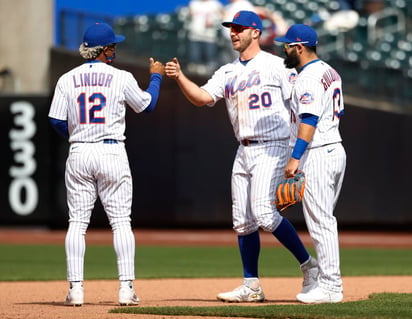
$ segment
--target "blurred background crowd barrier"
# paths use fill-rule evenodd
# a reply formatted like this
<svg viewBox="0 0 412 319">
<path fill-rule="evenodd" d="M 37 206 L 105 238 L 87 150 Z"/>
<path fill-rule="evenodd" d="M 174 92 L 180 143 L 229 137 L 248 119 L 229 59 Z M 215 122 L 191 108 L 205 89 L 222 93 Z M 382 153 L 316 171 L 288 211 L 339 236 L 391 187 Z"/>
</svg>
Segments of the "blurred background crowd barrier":
<svg viewBox="0 0 412 319">
<path fill-rule="evenodd" d="M 395 103 L 393 108 L 412 114 L 412 1 L 404 0 L 372 0 L 360 1 L 354 10 L 339 10 L 339 2 L 332 0 L 251 0 L 254 5 L 267 8 L 271 12 L 278 13 L 288 25 L 296 23 L 306 23 L 315 27 L 319 34 L 319 53 L 322 58 L 332 64 L 339 70 L 345 81 L 345 90 L 348 95 L 367 100 L 372 99 L 377 102 L 376 107 L 383 102 Z M 126 35 L 128 40 L 122 45 L 121 49 L 134 57 L 154 56 L 163 61 L 167 61 L 176 55 L 185 64 L 189 63 L 187 31 L 189 16 L 188 7 L 180 6 L 172 13 L 131 15 L 118 17 L 98 16 L 68 9 L 61 11 L 60 22 L 61 46 L 69 48 L 77 49 L 85 27 L 94 21 L 101 20 L 113 24 L 117 32 Z M 223 50 L 226 39 L 220 36 L 218 46 Z M 269 21 L 264 20 L 265 30 L 272 27 Z M 276 54 L 282 55 L 281 49 L 274 46 Z"/>
</svg>

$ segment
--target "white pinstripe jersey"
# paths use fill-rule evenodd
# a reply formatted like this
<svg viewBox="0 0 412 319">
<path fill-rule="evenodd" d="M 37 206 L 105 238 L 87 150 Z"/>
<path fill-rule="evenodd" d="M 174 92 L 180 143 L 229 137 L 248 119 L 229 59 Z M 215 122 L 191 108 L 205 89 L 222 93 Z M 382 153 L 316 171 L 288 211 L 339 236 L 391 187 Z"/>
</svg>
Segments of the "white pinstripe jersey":
<svg viewBox="0 0 412 319">
<path fill-rule="evenodd" d="M 292 84 L 296 75 L 296 71 L 286 69 L 281 58 L 261 50 L 256 56 L 245 65 L 237 59 L 232 63 L 227 64 L 218 69 L 206 84 L 202 86 L 212 97 L 215 102 L 208 106 L 213 106 L 220 98 L 225 98 L 228 114 L 233 127 L 236 138 L 240 141 L 244 139 L 259 140 L 279 140 L 288 138 L 290 134 L 289 125 L 289 112 L 288 105 L 290 97 Z"/>
<path fill-rule="evenodd" d="M 340 118 L 344 112 L 344 105 L 342 91 L 342 84 L 341 77 L 333 68 L 323 61 L 319 60 L 315 60 L 306 65 L 301 71 L 298 76 L 292 92 L 291 111 L 291 132 L 290 146 L 294 146 L 296 141 L 300 119 L 299 115 L 309 113 L 320 117 L 317 126 L 312 142 L 308 146 L 308 148 L 318 147 L 324 145 L 342 141 L 339 131 L 339 126 Z"/>
<path fill-rule="evenodd" d="M 151 102 L 151 95 L 140 89 L 136 80 L 130 72 L 120 70 L 102 62 L 93 61 L 85 63 L 62 75 L 57 83 L 49 113 L 49 117 L 68 121 L 68 127 L 70 135 L 69 142 L 98 142 L 104 139 L 113 139 L 121 141 L 125 140 L 125 121 L 126 105 L 130 106 L 136 113 L 142 112 Z"/>
</svg>

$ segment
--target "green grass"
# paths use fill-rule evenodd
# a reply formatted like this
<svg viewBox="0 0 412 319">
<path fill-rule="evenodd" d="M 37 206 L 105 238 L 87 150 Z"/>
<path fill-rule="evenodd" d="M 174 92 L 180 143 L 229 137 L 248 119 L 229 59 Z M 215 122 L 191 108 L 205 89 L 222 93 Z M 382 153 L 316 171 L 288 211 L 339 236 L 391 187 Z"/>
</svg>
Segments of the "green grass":
<svg viewBox="0 0 412 319">
<path fill-rule="evenodd" d="M 282 319 L 399 319 L 412 318 L 412 294 L 373 294 L 369 300 L 336 304 L 308 305 L 265 305 L 249 306 L 229 305 L 218 307 L 130 307 L 116 308 L 111 311 L 146 314 L 193 316 L 238 317 Z M 240 277 L 242 273 L 239 254 L 237 247 L 175 247 L 137 246 L 136 251 L 136 271 L 137 279 L 152 278 L 199 278 Z M 39 280 L 65 280 L 66 276 L 65 254 L 63 245 L 0 245 L 0 281 Z M 369 249 L 342 248 L 341 253 L 341 266 L 343 276 L 412 275 L 412 251 L 407 249 Z M 301 273 L 293 256 L 283 247 L 263 247 L 261 251 L 260 266 L 260 276 L 265 277 L 300 277 Z M 86 280 L 101 279 L 113 279 L 118 278 L 114 251 L 112 246 L 96 246 L 88 245 L 85 260 L 85 276 Z"/>
<path fill-rule="evenodd" d="M 234 305 L 215 307 L 143 307 L 115 308 L 109 312 L 116 313 L 143 314 L 195 316 L 234 317 L 282 319 L 336 319 L 340 318 L 351 319 L 408 319 L 412 318 L 412 294 L 391 294 L 384 293 L 380 294 L 374 294 L 367 300 L 337 304 L 303 305 L 289 305 L 243 306 Z"/>
<path fill-rule="evenodd" d="M 171 247 L 141 246 L 136 248 L 136 272 L 137 278 L 187 278 L 240 277 L 242 272 L 238 250 L 236 247 Z M 65 254 L 63 246 L 51 245 L 0 245 L 0 281 L 31 280 L 64 280 L 66 276 Z M 346 248 L 341 250 L 342 276 L 404 275 L 412 275 L 412 251 L 407 249 L 364 249 Z M 260 265 L 260 276 L 265 277 L 300 277 L 301 273 L 293 256 L 285 249 L 281 247 L 268 248 L 264 247 L 261 252 Z M 99 279 L 112 279 L 117 277 L 117 271 L 114 251 L 111 246 L 93 246 L 89 245 L 86 250 L 85 265 L 85 276 L 88 280 Z"/>
</svg>

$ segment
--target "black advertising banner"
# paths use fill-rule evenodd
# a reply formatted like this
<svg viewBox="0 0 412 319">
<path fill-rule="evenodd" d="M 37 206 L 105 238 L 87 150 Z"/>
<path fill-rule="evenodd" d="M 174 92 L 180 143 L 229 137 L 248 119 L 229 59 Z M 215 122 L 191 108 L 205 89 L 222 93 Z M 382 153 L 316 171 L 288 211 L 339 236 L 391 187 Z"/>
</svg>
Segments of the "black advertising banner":
<svg viewBox="0 0 412 319">
<path fill-rule="evenodd" d="M 51 171 L 52 163 L 50 133 L 51 128 L 48 122 L 49 97 L 35 97 L 13 96 L 13 97 L 0 97 L 0 138 L 2 164 L 0 170 L 0 203 L 1 207 L 0 214 L 0 225 L 23 225 L 48 224 L 50 220 L 50 206 L 52 202 L 51 187 Z"/>
<path fill-rule="evenodd" d="M 129 112 L 127 117 L 126 144 L 134 183 L 132 215 L 134 226 L 143 227 L 230 227 L 231 210 L 230 191 L 230 181 L 231 165 L 236 148 L 226 117 L 224 106 L 215 110 L 204 109 L 200 110 L 182 101 L 183 97 L 175 92 L 178 88 L 165 86 L 156 111 L 152 114 L 136 114 Z M 341 227 L 375 228 L 384 227 L 392 230 L 411 227 L 412 221 L 408 196 L 411 173 L 405 166 L 412 156 L 412 149 L 408 131 L 412 126 L 412 116 L 367 109 L 347 104 L 345 108 L 346 113 L 341 128 L 347 159 L 345 179 L 335 213 Z M 0 227 L 37 225 L 58 228 L 67 227 L 67 210 L 64 174 L 68 143 L 53 130 L 48 120 L 50 97 L 0 97 L 0 160 Z M 104 211 L 98 201 L 92 214 L 91 227 L 109 227 Z M 296 225 L 305 227 L 300 204 L 290 209 L 287 216 Z M 382 136 L 382 126 L 386 132 Z"/>
</svg>

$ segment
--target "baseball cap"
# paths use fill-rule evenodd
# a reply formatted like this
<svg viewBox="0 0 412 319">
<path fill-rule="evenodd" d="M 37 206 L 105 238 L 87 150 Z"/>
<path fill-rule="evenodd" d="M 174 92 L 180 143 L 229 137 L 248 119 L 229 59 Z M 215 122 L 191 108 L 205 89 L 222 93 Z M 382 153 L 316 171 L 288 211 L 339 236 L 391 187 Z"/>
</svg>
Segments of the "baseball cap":
<svg viewBox="0 0 412 319">
<path fill-rule="evenodd" d="M 308 25 L 304 24 L 293 24 L 288 30 L 284 36 L 275 38 L 275 41 L 279 42 L 290 43 L 302 44 L 306 46 L 316 46 L 318 43 L 318 37 L 316 32 L 313 28 Z"/>
<path fill-rule="evenodd" d="M 246 27 L 248 27 L 260 30 L 262 32 L 263 28 L 261 19 L 260 18 L 255 12 L 249 11 L 238 11 L 234 16 L 232 21 L 230 22 L 223 22 L 222 25 L 226 27 L 231 27 L 231 25 L 240 25 Z"/>
<path fill-rule="evenodd" d="M 121 42 L 125 40 L 125 36 L 121 35 L 116 35 L 113 30 L 111 26 L 105 23 L 96 23 L 91 26 L 85 31 L 83 39 L 83 44 L 87 47 L 105 46 L 113 43 L 117 43 Z"/>
</svg>

